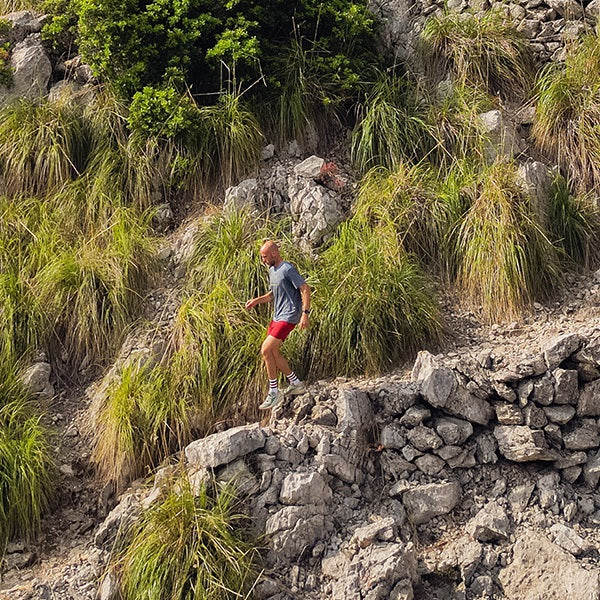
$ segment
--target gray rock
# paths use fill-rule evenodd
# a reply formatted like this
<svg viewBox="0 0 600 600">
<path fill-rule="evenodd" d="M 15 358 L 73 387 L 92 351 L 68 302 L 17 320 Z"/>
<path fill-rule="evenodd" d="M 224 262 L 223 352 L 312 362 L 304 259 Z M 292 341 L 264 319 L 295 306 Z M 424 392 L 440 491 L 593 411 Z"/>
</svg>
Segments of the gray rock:
<svg viewBox="0 0 600 600">
<path fill-rule="evenodd" d="M 119 581 L 115 573 L 111 570 L 105 576 L 99 589 L 97 596 L 98 600 L 120 600 L 121 596 Z"/>
<path fill-rule="evenodd" d="M 554 400 L 555 404 L 577 404 L 578 398 L 578 376 L 577 371 L 572 370 L 557 369 L 553 371 L 554 381 Z"/>
<path fill-rule="evenodd" d="M 494 428 L 494 435 L 498 442 L 500 452 L 508 459 L 517 462 L 522 462 L 538 460 L 554 460 L 556 455 L 548 446 L 543 432 L 539 430 L 533 430 L 526 426 L 506 426 L 500 425 Z"/>
<path fill-rule="evenodd" d="M 420 451 L 425 452 L 429 450 L 440 448 L 443 444 L 442 439 L 437 435 L 433 429 L 420 425 L 407 432 L 406 437 L 411 444 Z"/>
<path fill-rule="evenodd" d="M 578 416 L 600 416 L 600 380 L 596 380 L 585 384 L 581 390 L 577 407 L 577 412 Z"/>
<path fill-rule="evenodd" d="M 249 469 L 243 459 L 238 459 L 221 469 L 215 479 L 219 483 L 233 483 L 238 494 L 245 496 L 249 496 L 258 492 L 260 488 L 260 483 L 254 474 Z"/>
<path fill-rule="evenodd" d="M 282 508 L 269 517 L 265 526 L 265 535 L 271 535 L 295 528 L 299 521 L 315 515 L 325 515 L 327 511 L 325 505 L 311 504 L 307 505 L 286 506 Z"/>
<path fill-rule="evenodd" d="M 12 84 L 10 88 L 0 86 L 0 105 L 4 105 L 18 98 L 25 98 L 34 100 L 45 96 L 48 90 L 48 85 L 52 72 L 51 63 L 41 41 L 39 34 L 32 34 L 17 44 L 13 48 L 10 58 L 10 66 L 13 71 Z"/>
<path fill-rule="evenodd" d="M 478 512 L 476 516 L 469 521 L 466 526 L 466 531 L 476 539 L 481 542 L 489 542 L 507 539 L 510 533 L 510 523 L 508 515 L 505 509 L 496 502 L 492 501 L 487 504 Z"/>
<path fill-rule="evenodd" d="M 554 386 L 550 377 L 542 377 L 534 383 L 533 400 L 538 404 L 544 406 L 549 406 L 554 401 Z"/>
<path fill-rule="evenodd" d="M 587 462 L 588 458 L 586 453 L 582 451 L 579 451 L 560 458 L 554 463 L 554 468 L 560 470 L 572 467 L 572 466 L 584 464 Z"/>
<path fill-rule="evenodd" d="M 544 349 L 544 356 L 548 369 L 552 370 L 557 368 L 563 361 L 579 350 L 584 342 L 584 338 L 577 333 L 562 335 L 553 339 Z"/>
<path fill-rule="evenodd" d="M 258 449 L 262 448 L 265 444 L 265 436 L 259 424 L 255 423 L 230 429 L 193 442 L 185 448 L 185 453 L 188 463 L 200 467 L 207 467 L 212 468 L 229 463 Z"/>
<path fill-rule="evenodd" d="M 548 419 L 553 422 L 558 424 L 563 425 L 567 423 L 574 417 L 576 412 L 574 407 L 570 405 L 555 405 L 544 407 L 543 409 Z"/>
<path fill-rule="evenodd" d="M 538 160 L 519 165 L 515 182 L 532 199 L 534 208 L 537 214 L 541 216 L 545 215 L 546 211 L 546 204 L 550 193 L 550 189 L 554 178 L 554 174 L 552 170 Z"/>
<path fill-rule="evenodd" d="M 425 420 L 431 418 L 431 410 L 423 406 L 411 406 L 406 412 L 400 419 L 400 424 L 407 427 L 414 427 L 421 424 Z"/>
<path fill-rule="evenodd" d="M 316 178 L 319 174 L 325 162 L 323 158 L 312 155 L 294 167 L 294 173 L 299 176 L 309 178 Z"/>
<path fill-rule="evenodd" d="M 556 523 L 550 527 L 550 533 L 555 544 L 564 550 L 575 556 L 577 556 L 592 548 L 591 544 L 585 540 L 576 532 L 572 528 L 560 523 Z"/>
<path fill-rule="evenodd" d="M 599 573 L 597 569 L 586 570 L 580 566 L 574 558 L 546 539 L 542 534 L 527 531 L 517 539 L 513 549 L 513 561 L 499 573 L 499 578 L 508 600 L 564 600 L 568 598 L 598 598 L 600 594 Z"/>
<path fill-rule="evenodd" d="M 519 514 L 523 512 L 528 505 L 535 487 L 535 485 L 531 483 L 515 486 L 508 494 L 508 501 L 514 514 Z"/>
<path fill-rule="evenodd" d="M 519 407 L 513 404 L 505 403 L 497 403 L 494 407 L 496 412 L 496 416 L 499 423 L 503 425 L 521 425 L 524 421 L 523 414 L 519 408 Z"/>
<path fill-rule="evenodd" d="M 428 453 L 423 456 L 416 458 L 414 462 L 418 469 L 427 475 L 436 475 L 442 470 L 445 465 L 444 460 Z"/>
<path fill-rule="evenodd" d="M 425 523 L 437 516 L 449 513 L 459 502 L 461 497 L 461 488 L 458 482 L 450 482 L 446 483 L 425 484 L 406 491 L 401 498 L 407 513 L 408 518 L 416 525 Z"/>
<path fill-rule="evenodd" d="M 471 435 L 473 432 L 473 427 L 471 423 L 467 421 L 450 417 L 446 417 L 437 420 L 435 424 L 435 429 L 438 434 L 444 441 L 448 445 L 460 445 L 466 441 Z"/>
<path fill-rule="evenodd" d="M 253 178 L 241 181 L 237 186 L 232 186 L 226 189 L 225 193 L 224 208 L 227 211 L 233 210 L 237 211 L 247 209 L 253 210 L 257 207 L 260 190 L 257 179 Z"/>
<path fill-rule="evenodd" d="M 29 367 L 22 376 L 22 380 L 23 384 L 28 391 L 33 394 L 38 394 L 43 392 L 50 384 L 51 367 L 49 363 L 43 362 L 38 362 Z"/>
<path fill-rule="evenodd" d="M 372 523 L 359 528 L 355 531 L 351 539 L 351 544 L 354 543 L 361 548 L 365 548 L 373 544 L 377 541 L 389 542 L 394 540 L 397 534 L 397 529 L 395 520 L 391 517 L 377 519 Z"/>
<path fill-rule="evenodd" d="M 351 464 L 341 456 L 336 454 L 324 454 L 321 459 L 322 463 L 330 474 L 346 483 L 351 484 L 355 482 L 356 476 L 356 467 Z"/>
<path fill-rule="evenodd" d="M 324 504 L 332 498 L 332 490 L 319 473 L 315 472 L 309 473 L 291 473 L 284 479 L 280 493 L 280 501 L 284 504 L 296 504 L 300 505 L 311 504 Z"/>
<path fill-rule="evenodd" d="M 351 388 L 341 388 L 336 399 L 336 409 L 338 421 L 338 427 L 343 430 L 347 428 L 354 429 L 361 431 L 372 426 L 373 418 L 373 413 L 370 399 L 367 394 L 359 390 Z"/>
<path fill-rule="evenodd" d="M 134 493 L 129 493 L 124 495 L 119 503 L 109 514 L 97 530 L 94 537 L 94 542 L 97 547 L 111 548 L 117 539 L 118 534 L 126 532 L 130 525 L 138 519 L 142 511 L 142 506 L 139 500 Z"/>
<path fill-rule="evenodd" d="M 585 450 L 600 447 L 600 434 L 597 423 L 592 419 L 585 419 L 581 421 L 575 420 L 570 422 L 565 428 L 563 432 L 563 442 L 566 449 L 571 450 Z"/>
<path fill-rule="evenodd" d="M 402 382 L 401 385 L 386 386 L 386 393 L 383 399 L 383 413 L 393 416 L 401 416 L 415 408 L 415 409 L 428 410 L 424 407 L 414 407 L 419 398 L 419 392 L 418 385 L 412 382 Z"/>
<path fill-rule="evenodd" d="M 261 154 L 261 159 L 265 161 L 272 159 L 275 154 L 275 146 L 272 144 L 268 144 L 262 149 Z"/>
<path fill-rule="evenodd" d="M 595 453 L 597 454 L 591 456 L 583 468 L 584 478 L 587 485 L 593 489 L 596 488 L 600 479 L 600 452 Z"/>
<path fill-rule="evenodd" d="M 534 404 L 531 403 L 523 408 L 523 414 L 525 425 L 534 429 L 541 429 L 548 423 L 548 419 L 544 411 L 540 408 Z"/>
<path fill-rule="evenodd" d="M 384 426 L 380 435 L 380 443 L 384 448 L 393 449 L 402 449 L 406 443 L 406 438 L 403 429 L 395 423 L 391 423 L 391 424 Z"/>
<path fill-rule="evenodd" d="M 497 442 L 492 432 L 486 431 L 487 432 L 482 432 L 476 436 L 476 443 L 477 445 L 476 454 L 478 462 L 482 464 L 495 464 L 498 459 L 496 452 L 498 447 Z"/>
<path fill-rule="evenodd" d="M 487 133 L 489 141 L 486 145 L 486 159 L 490 164 L 499 157 L 512 158 L 521 152 L 521 143 L 515 127 L 509 120 L 505 119 L 500 110 L 493 110 L 480 114 L 479 117 L 484 130 Z"/>
</svg>

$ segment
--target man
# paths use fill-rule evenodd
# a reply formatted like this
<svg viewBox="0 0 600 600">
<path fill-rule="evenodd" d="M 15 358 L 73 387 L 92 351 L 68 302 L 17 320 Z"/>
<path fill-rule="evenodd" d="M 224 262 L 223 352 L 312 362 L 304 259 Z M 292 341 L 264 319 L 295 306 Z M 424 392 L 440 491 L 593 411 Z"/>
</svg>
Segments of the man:
<svg viewBox="0 0 600 600">
<path fill-rule="evenodd" d="M 306 329 L 309 323 L 310 303 L 310 288 L 294 266 L 281 258 L 278 246 L 274 242 L 269 240 L 262 245 L 260 252 L 262 262 L 269 267 L 270 290 L 267 294 L 247 301 L 245 307 L 249 310 L 259 304 L 274 301 L 274 315 L 267 332 L 267 336 L 261 347 L 261 352 L 266 368 L 269 380 L 269 391 L 265 401 L 258 407 L 262 410 L 277 407 L 284 399 L 284 394 L 279 390 L 277 377 L 279 370 L 287 377 L 289 384 L 285 394 L 296 395 L 305 392 L 306 388 L 291 369 L 287 360 L 280 354 L 280 346 L 297 324 L 299 329 Z"/>
</svg>

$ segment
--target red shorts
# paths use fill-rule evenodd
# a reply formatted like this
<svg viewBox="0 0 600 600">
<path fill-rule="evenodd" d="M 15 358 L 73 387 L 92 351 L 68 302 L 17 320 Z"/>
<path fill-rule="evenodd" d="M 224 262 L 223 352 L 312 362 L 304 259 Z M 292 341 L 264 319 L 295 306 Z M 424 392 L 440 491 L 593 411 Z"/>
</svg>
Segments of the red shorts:
<svg viewBox="0 0 600 600">
<path fill-rule="evenodd" d="M 283 341 L 285 340 L 291 331 L 295 328 L 296 324 L 283 321 L 271 321 L 267 330 L 267 334 L 272 336 Z"/>
</svg>

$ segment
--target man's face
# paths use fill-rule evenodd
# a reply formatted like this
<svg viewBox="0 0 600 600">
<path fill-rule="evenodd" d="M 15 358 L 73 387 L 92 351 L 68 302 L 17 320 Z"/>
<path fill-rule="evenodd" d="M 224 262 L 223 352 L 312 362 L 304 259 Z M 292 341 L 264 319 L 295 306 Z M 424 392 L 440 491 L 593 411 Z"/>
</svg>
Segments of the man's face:
<svg viewBox="0 0 600 600">
<path fill-rule="evenodd" d="M 274 266 L 276 261 L 275 260 L 274 253 L 272 249 L 261 249 L 260 253 L 261 259 L 264 264 L 269 267 Z"/>
</svg>

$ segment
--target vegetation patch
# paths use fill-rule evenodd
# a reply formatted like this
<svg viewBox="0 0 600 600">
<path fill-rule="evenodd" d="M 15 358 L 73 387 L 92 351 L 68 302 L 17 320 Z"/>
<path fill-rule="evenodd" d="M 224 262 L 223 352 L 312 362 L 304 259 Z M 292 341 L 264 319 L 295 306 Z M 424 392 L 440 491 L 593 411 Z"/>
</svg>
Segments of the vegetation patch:
<svg viewBox="0 0 600 600">
<path fill-rule="evenodd" d="M 185 476 L 171 484 L 163 499 L 146 511 L 141 519 L 132 527 L 130 540 L 124 551 L 115 557 L 115 565 L 121 573 L 123 600 L 136 600 L 142 597 L 151 600 L 160 600 L 167 598 L 174 600 L 221 600 L 225 598 L 247 597 L 257 578 L 258 551 L 243 531 L 247 518 L 241 513 L 232 486 L 225 486 L 213 491 L 203 484 L 197 489 Z"/>
</svg>

